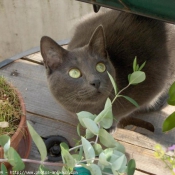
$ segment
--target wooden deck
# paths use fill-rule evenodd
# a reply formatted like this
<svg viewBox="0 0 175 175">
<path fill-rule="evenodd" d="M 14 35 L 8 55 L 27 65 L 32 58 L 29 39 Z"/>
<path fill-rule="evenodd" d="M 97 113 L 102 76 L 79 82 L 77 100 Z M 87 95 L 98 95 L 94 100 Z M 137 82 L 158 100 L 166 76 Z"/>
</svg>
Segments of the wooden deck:
<svg viewBox="0 0 175 175">
<path fill-rule="evenodd" d="M 62 109 L 57 103 L 50 93 L 47 84 L 44 66 L 41 64 L 42 60 L 39 54 L 35 54 L 24 58 L 20 59 L 15 62 L 10 64 L 5 67 L 0 69 L 0 75 L 2 75 L 6 78 L 11 82 L 18 88 L 22 95 L 24 99 L 26 105 L 27 113 L 27 119 L 31 122 L 33 126 L 39 134 L 43 137 L 54 135 L 60 135 L 65 137 L 69 141 L 71 145 L 74 143 L 74 138 L 78 138 L 76 132 L 76 127 L 78 122 L 75 116 L 73 116 Z M 155 158 L 153 154 L 154 152 L 154 146 L 157 142 L 167 147 L 175 143 L 175 136 L 174 131 L 165 134 L 161 132 L 161 128 L 163 120 L 167 117 L 167 115 L 173 111 L 173 107 L 168 106 L 157 112 L 151 112 L 148 114 L 143 114 L 142 118 L 147 121 L 153 123 L 155 127 L 155 133 L 147 132 L 143 129 L 139 128 L 135 128 L 135 131 L 128 130 L 124 129 L 117 129 L 114 135 L 115 139 L 119 140 L 125 147 L 128 154 L 130 158 L 134 158 L 136 160 L 137 168 L 135 175 L 150 175 L 154 174 L 159 175 L 167 175 L 171 174 L 165 167 L 163 163 Z M 34 144 L 32 144 L 32 148 L 30 156 L 31 159 L 39 159 L 39 155 L 36 149 Z M 37 170 L 37 164 L 26 164 L 26 170 L 33 171 Z"/>
</svg>

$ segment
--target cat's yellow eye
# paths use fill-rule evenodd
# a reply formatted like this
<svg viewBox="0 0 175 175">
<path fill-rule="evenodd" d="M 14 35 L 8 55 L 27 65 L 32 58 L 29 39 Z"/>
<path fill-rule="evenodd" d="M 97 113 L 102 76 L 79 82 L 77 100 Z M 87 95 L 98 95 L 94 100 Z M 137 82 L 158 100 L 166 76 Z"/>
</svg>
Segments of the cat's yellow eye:
<svg viewBox="0 0 175 175">
<path fill-rule="evenodd" d="M 101 63 L 98 63 L 96 66 L 96 70 L 101 73 L 105 72 L 106 68 L 105 64 Z"/>
<path fill-rule="evenodd" d="M 79 69 L 75 68 L 71 69 L 69 72 L 69 76 L 73 78 L 79 78 L 81 75 L 81 73 Z"/>
</svg>

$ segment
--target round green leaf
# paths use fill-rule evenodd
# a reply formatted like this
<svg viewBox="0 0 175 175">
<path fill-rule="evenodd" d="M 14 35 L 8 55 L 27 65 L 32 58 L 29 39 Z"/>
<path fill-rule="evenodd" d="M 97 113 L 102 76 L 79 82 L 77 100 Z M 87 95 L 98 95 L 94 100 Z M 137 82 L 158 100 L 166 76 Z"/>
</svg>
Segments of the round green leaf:
<svg viewBox="0 0 175 175">
<path fill-rule="evenodd" d="M 127 175 L 134 175 L 135 169 L 136 169 L 136 165 L 135 160 L 131 159 L 128 163 L 127 170 Z"/>
<path fill-rule="evenodd" d="M 117 141 L 115 141 L 113 137 L 111 137 L 113 136 L 109 134 L 106 130 L 102 129 L 100 129 L 99 132 L 99 139 L 102 144 L 106 147 L 111 148 L 115 147 L 117 145 L 115 145 Z"/>
<path fill-rule="evenodd" d="M 94 120 L 96 116 L 89 112 L 85 111 L 80 111 L 82 112 L 77 113 L 78 119 L 80 123 L 83 127 L 85 127 L 84 122 L 83 123 L 82 119 L 87 118 L 92 119 L 90 120 Z"/>
<path fill-rule="evenodd" d="M 91 175 L 102 175 L 101 169 L 100 169 L 98 165 L 94 164 L 90 164 L 89 168 L 88 168 L 91 173 Z"/>
<path fill-rule="evenodd" d="M 115 170 L 120 171 L 120 169 L 123 169 L 121 168 L 126 167 L 127 161 L 126 156 L 123 154 L 121 154 L 118 158 L 114 159 L 114 162 L 112 162 L 112 168 Z M 121 153 L 120 151 L 119 153 Z M 112 161 L 112 158 L 111 159 Z"/>
<path fill-rule="evenodd" d="M 169 105 L 175 106 L 175 92 L 173 95 L 172 93 L 169 97 L 167 101 Z"/>
<path fill-rule="evenodd" d="M 146 76 L 144 72 L 140 71 L 136 71 L 134 72 L 130 75 L 129 82 L 130 85 L 137 84 L 143 82 L 146 78 Z"/>
<path fill-rule="evenodd" d="M 0 135 L 0 145 L 4 148 L 4 152 L 7 152 L 10 147 L 10 137 L 6 135 L 2 135 L 1 137 Z"/>
<path fill-rule="evenodd" d="M 95 152 L 90 142 L 83 137 L 81 138 L 84 152 L 85 156 L 85 158 L 86 158 L 88 163 L 93 163 L 95 158 Z"/>
<path fill-rule="evenodd" d="M 169 95 L 168 104 L 173 105 L 175 105 L 175 81 L 171 86 L 168 93 Z"/>
<path fill-rule="evenodd" d="M 88 129 L 86 129 L 86 139 L 89 139 L 94 137 L 94 134 Z"/>
<path fill-rule="evenodd" d="M 111 100 L 108 98 L 106 101 L 105 105 L 104 110 L 102 110 L 100 114 L 96 117 L 94 121 L 97 123 L 100 123 L 100 127 L 101 126 L 106 129 L 108 129 L 112 126 L 113 120 L 112 105 Z"/>
<path fill-rule="evenodd" d="M 86 128 L 95 135 L 97 135 L 99 131 L 99 129 L 96 123 L 91 119 L 87 118 L 83 118 L 82 120 Z"/>
<path fill-rule="evenodd" d="M 121 143 L 117 142 L 116 141 L 114 149 L 123 153 L 125 153 L 125 148 Z"/>
<path fill-rule="evenodd" d="M 69 146 L 64 142 L 60 143 L 60 147 L 61 145 L 65 150 L 69 151 Z"/>
<path fill-rule="evenodd" d="M 62 143 L 60 144 L 61 150 L 61 154 L 63 161 L 66 165 L 66 167 L 67 167 L 73 170 L 74 166 L 75 166 L 75 160 L 74 159 L 67 149 L 67 145 L 66 148 L 64 143 Z"/>
<path fill-rule="evenodd" d="M 106 149 L 102 152 L 100 153 L 99 157 L 99 161 L 100 165 L 104 168 L 104 167 L 109 168 L 111 164 L 109 161 L 113 153 L 113 149 L 109 148 L 107 149 Z"/>
<path fill-rule="evenodd" d="M 0 168 L 1 172 L 1 175 L 7 175 L 8 173 L 7 169 L 3 163 L 1 163 L 1 170 Z"/>
<path fill-rule="evenodd" d="M 171 86 L 168 93 L 169 95 L 168 104 L 173 105 L 174 107 L 175 103 L 175 81 Z"/>
<path fill-rule="evenodd" d="M 163 132 L 169 131 L 170 130 L 174 128 L 175 128 L 175 112 L 173 112 L 169 117 L 168 115 L 168 119 L 167 117 L 163 124 L 163 128 L 162 126 L 163 129 Z"/>
<path fill-rule="evenodd" d="M 95 153 L 96 157 L 97 155 L 98 157 L 103 150 L 101 145 L 97 143 L 96 142 L 93 146 Z"/>
<path fill-rule="evenodd" d="M 25 168 L 25 164 L 23 162 L 21 158 L 14 148 L 10 147 L 6 153 L 5 156 L 6 159 L 8 159 L 8 161 L 12 166 L 14 171 L 19 171 L 24 169 Z"/>
</svg>

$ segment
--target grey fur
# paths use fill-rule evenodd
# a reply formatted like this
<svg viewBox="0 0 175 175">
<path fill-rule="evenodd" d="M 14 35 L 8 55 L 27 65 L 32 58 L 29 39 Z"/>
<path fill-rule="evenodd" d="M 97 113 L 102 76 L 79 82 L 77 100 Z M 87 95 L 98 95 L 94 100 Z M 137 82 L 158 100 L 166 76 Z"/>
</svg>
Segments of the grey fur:
<svg viewBox="0 0 175 175">
<path fill-rule="evenodd" d="M 144 110 L 154 106 L 173 80 L 169 76 L 174 73 L 174 69 L 173 60 L 175 56 L 175 28 L 172 24 L 168 24 L 156 20 L 127 13 L 110 10 L 104 13 L 93 14 L 84 19 L 77 27 L 67 50 L 56 44 L 53 40 L 48 37 L 43 37 L 41 40 L 41 51 L 47 72 L 47 76 L 50 89 L 54 96 L 63 107 L 72 112 L 87 111 L 98 114 L 104 107 L 104 103 L 107 97 L 114 98 L 114 92 L 106 71 L 104 73 L 100 73 L 95 70 L 95 67 L 98 62 L 102 62 L 106 64 L 107 70 L 115 79 L 120 90 L 128 84 L 128 74 L 132 73 L 132 64 L 135 57 L 137 55 L 139 65 L 146 61 L 147 63 L 143 70 L 146 74 L 146 81 L 140 84 L 131 86 L 131 87 L 122 93 L 136 100 L 140 106 L 140 109 L 136 108 L 126 100 L 122 98 L 118 99 L 113 106 L 114 115 L 118 118 L 126 117 L 133 112 L 139 110 Z M 82 76 L 75 80 L 68 75 L 69 70 L 73 67 L 78 68 L 82 71 Z M 96 88 L 93 83 L 100 80 L 100 87 Z"/>
</svg>

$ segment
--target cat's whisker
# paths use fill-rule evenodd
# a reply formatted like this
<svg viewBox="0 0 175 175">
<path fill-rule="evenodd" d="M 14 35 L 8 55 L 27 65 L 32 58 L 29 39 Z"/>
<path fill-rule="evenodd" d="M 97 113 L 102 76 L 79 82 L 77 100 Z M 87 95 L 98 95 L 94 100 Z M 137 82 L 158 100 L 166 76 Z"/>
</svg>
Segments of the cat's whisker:
<svg viewBox="0 0 175 175">
<path fill-rule="evenodd" d="M 126 109 L 125 105 L 122 104 L 124 103 L 122 103 L 120 98 L 117 98 L 116 101 L 116 103 L 117 101 L 120 106 L 117 105 L 118 109 L 119 108 L 123 107 L 121 108 Z"/>
<path fill-rule="evenodd" d="M 79 112 L 80 112 L 78 109 L 81 104 L 83 99 L 80 99 L 80 100 L 77 106 L 76 105 L 76 110 L 74 111 Z"/>
<path fill-rule="evenodd" d="M 73 93 L 73 94 L 68 95 L 70 96 L 65 96 L 64 103 L 64 104 L 68 104 L 70 102 L 74 101 L 77 96 L 77 95 Z"/>
</svg>

